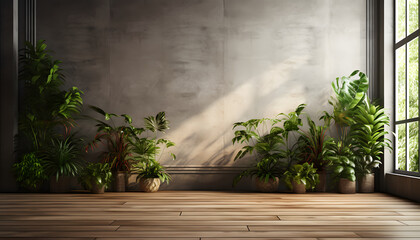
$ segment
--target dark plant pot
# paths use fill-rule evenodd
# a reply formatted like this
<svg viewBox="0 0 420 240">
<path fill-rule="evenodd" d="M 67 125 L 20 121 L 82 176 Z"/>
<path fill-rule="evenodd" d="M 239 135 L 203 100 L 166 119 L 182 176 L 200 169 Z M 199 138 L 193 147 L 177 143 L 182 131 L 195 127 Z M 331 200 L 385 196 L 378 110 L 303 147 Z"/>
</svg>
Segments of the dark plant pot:
<svg viewBox="0 0 420 240">
<path fill-rule="evenodd" d="M 306 193 L 306 185 L 303 183 L 302 182 L 298 183 L 294 181 L 292 181 L 293 192 L 298 194 L 302 194 Z"/>
<path fill-rule="evenodd" d="M 257 177 L 255 181 L 256 187 L 258 191 L 263 192 L 277 192 L 279 187 L 279 178 L 276 177 L 275 179 L 270 178 L 267 183 L 263 180 L 261 180 Z"/>
<path fill-rule="evenodd" d="M 340 178 L 339 183 L 339 192 L 345 194 L 352 194 L 356 193 L 356 183 L 355 181 L 351 181 L 347 179 L 343 178 Z"/>
<path fill-rule="evenodd" d="M 58 179 L 54 176 L 53 175 L 50 179 L 50 192 L 53 193 L 65 193 L 70 191 L 70 177 L 66 176 L 60 176 Z"/>
<path fill-rule="evenodd" d="M 139 187 L 141 191 L 146 192 L 157 192 L 159 189 L 161 182 L 159 178 L 141 178 L 139 182 Z"/>
<path fill-rule="evenodd" d="M 319 181 L 317 185 L 315 187 L 315 191 L 318 192 L 326 192 L 326 175 L 327 175 L 325 170 L 322 171 L 317 172 L 318 176 L 319 174 Z"/>
<path fill-rule="evenodd" d="M 362 193 L 370 193 L 374 192 L 374 173 L 370 173 L 372 174 L 368 174 L 359 179 L 359 187 L 358 191 Z"/>
<path fill-rule="evenodd" d="M 100 185 L 95 182 L 97 181 L 92 180 L 92 187 L 91 192 L 95 194 L 103 194 L 105 191 L 105 187 L 104 185 Z"/>
<path fill-rule="evenodd" d="M 118 171 L 114 173 L 114 191 L 117 192 L 125 192 L 126 173 L 125 171 L 124 171 Z"/>
</svg>

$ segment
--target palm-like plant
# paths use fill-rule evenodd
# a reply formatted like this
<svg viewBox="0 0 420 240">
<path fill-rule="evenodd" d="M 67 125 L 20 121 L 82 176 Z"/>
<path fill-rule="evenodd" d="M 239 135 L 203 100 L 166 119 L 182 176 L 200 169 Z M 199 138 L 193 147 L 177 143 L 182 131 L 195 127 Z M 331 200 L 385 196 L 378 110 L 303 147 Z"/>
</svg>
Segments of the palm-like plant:
<svg viewBox="0 0 420 240">
<path fill-rule="evenodd" d="M 162 156 L 165 149 L 176 145 L 170 140 L 158 137 L 158 132 L 164 133 L 169 127 L 169 122 L 166 118 L 165 112 L 160 112 L 155 116 L 151 116 L 144 118 L 144 122 L 145 128 L 138 128 L 133 131 L 129 140 L 130 142 L 130 150 L 134 153 L 133 158 L 135 167 L 131 172 L 138 175 L 138 178 L 160 178 L 162 182 L 169 181 L 170 177 L 159 163 L 158 161 Z M 141 136 L 145 131 L 150 131 L 154 135 L 153 137 Z M 176 159 L 175 154 L 171 153 L 170 154 L 173 160 Z"/>
<path fill-rule="evenodd" d="M 80 108 L 83 103 L 81 96 L 84 93 L 77 88 L 73 87 L 66 91 L 60 89 L 65 80 L 62 70 L 59 66 L 61 62 L 52 58 L 44 41 L 40 39 L 35 46 L 27 42 L 20 59 L 22 66 L 18 79 L 24 83 L 24 90 L 23 107 L 19 119 L 19 129 L 28 139 L 32 143 L 32 147 L 31 151 L 43 151 L 51 143 L 50 139 L 58 136 L 57 131 L 57 126 L 64 126 L 65 131 L 65 135 L 69 135 L 70 130 L 75 124 L 73 117 L 80 112 Z"/>
<path fill-rule="evenodd" d="M 372 173 L 373 168 L 377 168 L 381 163 L 381 156 L 383 155 L 384 149 L 392 149 L 391 145 L 391 141 L 384 136 L 388 133 L 385 129 L 385 125 L 389 125 L 389 117 L 385 114 L 384 109 L 367 101 L 367 103 L 358 107 L 358 111 L 356 111 L 353 117 L 356 123 L 351 127 L 352 137 L 355 143 L 356 148 L 353 149 L 358 157 L 357 160 L 356 169 L 357 175 L 363 176 Z"/>
</svg>

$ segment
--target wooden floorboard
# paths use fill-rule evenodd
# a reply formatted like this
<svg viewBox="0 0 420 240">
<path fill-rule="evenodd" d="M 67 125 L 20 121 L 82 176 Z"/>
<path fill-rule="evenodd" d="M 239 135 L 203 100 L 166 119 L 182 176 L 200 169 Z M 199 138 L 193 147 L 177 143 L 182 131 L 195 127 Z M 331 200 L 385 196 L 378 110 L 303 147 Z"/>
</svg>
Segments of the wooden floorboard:
<svg viewBox="0 0 420 240">
<path fill-rule="evenodd" d="M 0 239 L 57 239 L 110 240 L 123 239 L 132 240 L 137 239 L 148 240 L 205 240 L 264 239 L 268 240 L 299 239 L 310 240 L 367 239 L 420 239 L 420 204 L 380 193 L 368 194 L 353 194 L 349 195 L 329 193 L 286 194 L 274 193 L 267 194 L 255 193 L 201 191 L 163 191 L 155 193 L 128 192 L 122 193 L 108 193 L 97 195 L 76 193 L 72 194 L 0 194 Z"/>
</svg>

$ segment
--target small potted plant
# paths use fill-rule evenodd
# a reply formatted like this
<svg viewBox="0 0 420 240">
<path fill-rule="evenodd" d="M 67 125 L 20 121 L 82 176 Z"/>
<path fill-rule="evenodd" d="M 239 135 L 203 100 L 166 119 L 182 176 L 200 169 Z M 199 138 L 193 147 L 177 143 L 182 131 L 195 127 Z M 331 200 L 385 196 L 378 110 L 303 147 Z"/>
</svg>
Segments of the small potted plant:
<svg viewBox="0 0 420 240">
<path fill-rule="evenodd" d="M 267 157 L 260 160 L 252 167 L 246 170 L 240 174 L 236 177 L 235 177 L 233 185 L 235 186 L 243 177 L 255 177 L 255 184 L 257 189 L 261 192 L 274 192 L 278 191 L 279 185 L 279 180 L 278 176 L 280 175 L 281 171 L 280 167 L 279 162 L 276 158 L 271 157 Z"/>
<path fill-rule="evenodd" d="M 301 158 L 303 163 L 313 164 L 316 169 L 319 176 L 319 181 L 315 187 L 315 191 L 320 192 L 326 192 L 326 174 L 327 168 L 331 163 L 328 158 L 327 154 L 326 147 L 332 140 L 329 136 L 326 135 L 329 125 L 329 120 L 326 121 L 323 126 L 317 126 L 313 120 L 308 116 L 307 121 L 309 126 L 309 130 L 307 132 L 299 131 L 300 135 L 297 142 L 298 146 L 299 157 Z"/>
<path fill-rule="evenodd" d="M 289 188 L 293 190 L 294 193 L 298 193 L 300 194 L 305 193 L 307 189 L 309 190 L 313 190 L 319 181 L 319 176 L 317 173 L 317 169 L 313 167 L 313 164 L 303 163 L 302 165 L 298 164 L 293 165 L 289 170 L 284 173 L 285 181 Z"/>
<path fill-rule="evenodd" d="M 39 188 L 43 181 L 49 179 L 45 172 L 44 168 L 42 164 L 42 159 L 38 158 L 35 153 L 28 153 L 23 156 L 21 161 L 13 165 L 13 169 L 16 176 L 16 179 L 20 186 L 30 191 L 38 191 Z"/>
<path fill-rule="evenodd" d="M 133 165 L 132 173 L 137 174 L 137 178 L 136 178 L 139 183 L 140 190 L 146 192 L 155 192 L 159 190 L 161 183 L 167 182 L 168 184 L 171 179 L 170 175 L 166 172 L 164 167 L 158 162 L 154 160 L 149 160 L 145 161 L 141 161 L 137 162 Z"/>
<path fill-rule="evenodd" d="M 356 187 L 355 180 L 356 182 L 355 165 L 356 157 L 352 150 L 352 146 L 348 142 L 338 141 L 332 141 L 332 143 L 328 145 L 329 150 L 330 154 L 329 158 L 332 162 L 333 173 L 335 178 L 339 181 L 339 192 L 347 194 L 356 193 Z"/>
<path fill-rule="evenodd" d="M 140 190 L 147 192 L 157 192 L 161 184 L 165 182 L 169 183 L 170 175 L 166 172 L 164 167 L 159 162 L 160 158 L 162 158 L 164 150 L 171 147 L 176 146 L 173 142 L 167 139 L 161 138 L 157 135 L 160 133 L 165 133 L 165 130 L 169 129 L 169 122 L 166 118 L 165 112 L 160 112 L 155 116 L 151 116 L 144 118 L 145 129 L 141 128 L 133 129 L 129 140 L 130 144 L 130 149 L 133 153 L 133 162 L 132 160 L 133 169 L 129 172 L 132 174 L 137 174 L 137 181 L 139 182 Z M 154 137 L 143 136 L 141 135 L 145 132 L 150 133 Z M 169 153 L 173 160 L 177 158 L 173 153 Z"/>
<path fill-rule="evenodd" d="M 363 105 L 358 107 L 358 111 L 354 115 L 355 124 L 351 128 L 352 136 L 355 142 L 355 146 L 354 150 L 357 156 L 356 167 L 356 173 L 358 181 L 358 191 L 363 193 L 374 192 L 374 176 L 373 169 L 377 168 L 381 163 L 381 156 L 383 155 L 384 149 L 392 149 L 390 140 L 385 137 L 388 132 L 385 131 L 385 125 L 389 125 L 389 118 L 381 107 L 373 105 L 369 100 Z"/>
<path fill-rule="evenodd" d="M 51 144 L 43 154 L 43 165 L 46 172 L 51 177 L 50 182 L 50 192 L 59 193 L 68 192 L 70 189 L 70 177 L 76 177 L 83 166 L 81 157 L 82 149 L 82 139 L 76 138 L 74 134 L 67 137 L 63 138 L 52 139 Z"/>
<path fill-rule="evenodd" d="M 108 188 L 110 184 L 112 181 L 112 175 L 111 168 L 108 163 L 89 163 L 84 169 L 79 177 L 79 182 L 81 182 L 86 188 L 91 190 L 92 193 L 99 194 L 103 194 L 106 188 Z"/>
</svg>

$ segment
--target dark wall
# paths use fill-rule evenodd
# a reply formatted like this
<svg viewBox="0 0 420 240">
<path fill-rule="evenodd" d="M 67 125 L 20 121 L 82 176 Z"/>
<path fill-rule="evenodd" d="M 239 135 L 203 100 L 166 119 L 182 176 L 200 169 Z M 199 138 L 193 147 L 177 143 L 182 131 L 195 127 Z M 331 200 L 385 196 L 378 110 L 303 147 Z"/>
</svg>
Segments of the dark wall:
<svg viewBox="0 0 420 240">
<path fill-rule="evenodd" d="M 232 178 L 243 166 L 247 166 L 252 159 L 234 162 L 233 157 L 239 147 L 231 144 L 233 123 L 253 118 L 272 117 L 281 112 L 288 112 L 301 103 L 308 104 L 307 112 L 315 118 L 328 107 L 327 99 L 330 94 L 330 83 L 336 77 L 350 74 L 354 69 L 366 70 L 366 2 L 362 0 L 352 1 L 340 0 L 123 0 L 38 0 L 37 25 L 38 39 L 45 39 L 57 58 L 63 60 L 68 82 L 67 86 L 76 85 L 85 92 L 85 103 L 99 106 L 110 112 L 130 114 L 138 125 L 142 124 L 142 118 L 165 110 L 172 126 L 167 137 L 178 144 L 174 151 L 178 158 L 174 162 L 165 157 L 160 160 L 174 173 L 173 189 L 230 189 Z M 85 122 L 80 125 L 81 132 L 90 137 L 94 134 L 93 126 Z"/>
<path fill-rule="evenodd" d="M 16 184 L 11 169 L 15 159 L 14 148 L 14 137 L 17 132 L 18 95 L 17 71 L 18 63 L 18 7 L 17 0 L 2 0 L 0 3 L 0 134 L 0 191 L 5 192 L 16 191 Z"/>
</svg>

